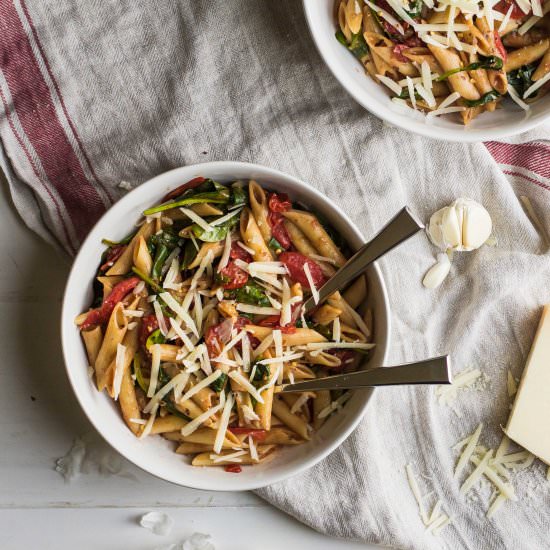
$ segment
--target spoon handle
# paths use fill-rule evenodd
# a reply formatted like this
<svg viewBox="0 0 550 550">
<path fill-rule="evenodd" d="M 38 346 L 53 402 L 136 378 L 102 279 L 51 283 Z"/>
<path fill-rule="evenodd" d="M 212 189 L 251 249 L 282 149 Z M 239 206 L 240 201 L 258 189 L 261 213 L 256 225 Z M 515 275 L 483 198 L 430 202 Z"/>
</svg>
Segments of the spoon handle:
<svg viewBox="0 0 550 550">
<path fill-rule="evenodd" d="M 303 311 L 305 315 L 334 292 L 342 288 L 366 270 L 367 266 L 423 228 L 423 224 L 416 219 L 407 206 L 400 210 L 381 231 L 370 241 L 364 245 L 338 270 L 336 274 L 327 281 L 319 290 L 319 300 L 317 305 L 311 297 L 303 304 Z"/>
<path fill-rule="evenodd" d="M 281 393 L 326 390 L 349 389 L 378 386 L 429 384 L 452 384 L 452 379 L 450 365 L 450 357 L 447 355 L 392 367 L 383 367 L 362 371 L 316 379 L 303 381 L 292 384 L 284 384 Z"/>
</svg>

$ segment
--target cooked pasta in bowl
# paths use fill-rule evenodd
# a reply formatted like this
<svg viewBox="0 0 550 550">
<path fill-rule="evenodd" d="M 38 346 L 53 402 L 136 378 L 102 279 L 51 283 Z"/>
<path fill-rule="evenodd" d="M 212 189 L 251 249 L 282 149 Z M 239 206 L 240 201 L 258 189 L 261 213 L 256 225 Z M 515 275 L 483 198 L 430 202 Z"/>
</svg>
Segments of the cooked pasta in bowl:
<svg viewBox="0 0 550 550">
<path fill-rule="evenodd" d="M 305 11 L 312 35 L 321 54 L 342 85 L 366 108 L 391 123 L 431 137 L 461 141 L 487 140 L 523 132 L 550 118 L 550 25 L 550 2 L 542 4 L 537 0 L 372 0 L 304 0 Z"/>
<path fill-rule="evenodd" d="M 358 422 L 369 400 L 370 392 L 311 392 L 280 394 L 281 384 L 382 365 L 388 342 L 388 309 L 383 282 L 376 266 L 306 316 L 300 308 L 362 243 L 362 237 L 345 215 L 315 190 L 289 176 L 258 166 L 226 162 L 178 169 L 153 179 L 127 195 L 102 218 L 83 245 L 67 283 L 61 331 L 70 381 L 88 417 L 109 443 L 137 465 L 158 476 L 183 485 L 207 489 L 248 489 L 273 483 L 314 464 L 344 440 Z"/>
</svg>

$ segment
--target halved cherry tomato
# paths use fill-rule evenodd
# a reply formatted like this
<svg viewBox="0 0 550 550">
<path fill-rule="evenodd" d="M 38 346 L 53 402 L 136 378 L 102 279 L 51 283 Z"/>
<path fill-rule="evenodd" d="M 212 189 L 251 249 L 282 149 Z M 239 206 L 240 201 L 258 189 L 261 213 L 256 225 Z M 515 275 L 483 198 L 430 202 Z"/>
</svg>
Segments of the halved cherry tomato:
<svg viewBox="0 0 550 550">
<path fill-rule="evenodd" d="M 260 429 L 249 428 L 241 427 L 229 427 L 228 429 L 235 435 L 243 434 L 252 436 L 255 440 L 262 441 L 266 438 L 267 434 L 266 430 Z"/>
<path fill-rule="evenodd" d="M 292 204 L 289 198 L 286 194 L 282 194 L 270 193 L 268 201 L 268 205 L 269 209 L 273 212 L 284 212 L 290 210 L 292 206 Z"/>
<path fill-rule="evenodd" d="M 514 6 L 512 10 L 510 18 L 513 19 L 519 19 L 523 18 L 526 14 L 525 14 L 514 0 L 502 0 L 496 4 L 493 8 L 501 13 L 506 14 L 510 8 L 510 4 Z"/>
<path fill-rule="evenodd" d="M 280 325 L 280 315 L 273 315 L 267 317 L 256 323 L 260 326 L 268 327 L 280 330 L 284 334 L 291 334 L 296 332 L 296 327 L 291 324 L 284 326 Z"/>
<path fill-rule="evenodd" d="M 106 260 L 103 265 L 102 264 L 99 269 L 102 273 L 107 270 L 114 265 L 114 264 L 120 257 L 123 253 L 127 247 L 127 245 L 113 245 L 109 250 L 107 254 Z"/>
<path fill-rule="evenodd" d="M 234 241 L 231 246 L 230 253 L 230 258 L 234 260 L 239 259 L 248 263 L 252 262 L 252 256 L 245 250 Z"/>
<path fill-rule="evenodd" d="M 247 282 L 249 277 L 248 273 L 239 267 L 233 262 L 229 262 L 221 271 L 220 274 L 222 278 L 223 284 L 223 288 L 227 290 L 235 289 L 243 287 Z"/>
<path fill-rule="evenodd" d="M 494 36 L 495 46 L 499 53 L 501 58 L 502 58 L 503 62 L 506 62 L 507 58 L 507 53 L 505 48 L 502 42 L 499 34 L 497 30 L 495 28 L 494 32 Z"/>
<path fill-rule="evenodd" d="M 294 281 L 298 282 L 304 287 L 309 289 L 310 285 L 304 271 L 304 265 L 308 265 L 314 285 L 318 288 L 323 285 L 326 279 L 320 267 L 316 262 L 297 252 L 284 252 L 280 254 L 279 259 L 285 266 L 289 272 L 290 278 Z"/>
<path fill-rule="evenodd" d="M 225 471 L 229 473 L 241 473 L 242 471 L 242 469 L 240 465 L 236 464 L 232 464 L 230 465 L 226 465 L 224 468 Z"/>
<path fill-rule="evenodd" d="M 202 177 L 197 177 L 182 185 L 171 191 L 166 195 L 163 198 L 161 202 L 165 202 L 169 200 L 173 199 L 177 197 L 187 190 L 195 188 L 206 181 L 206 178 Z"/>
<path fill-rule="evenodd" d="M 110 294 L 104 299 L 102 304 L 100 307 L 89 312 L 85 320 L 80 326 L 80 330 L 85 330 L 96 326 L 105 324 L 108 321 L 111 314 L 116 305 L 140 282 L 140 279 L 136 277 L 131 277 L 120 282 L 114 286 Z"/>
</svg>

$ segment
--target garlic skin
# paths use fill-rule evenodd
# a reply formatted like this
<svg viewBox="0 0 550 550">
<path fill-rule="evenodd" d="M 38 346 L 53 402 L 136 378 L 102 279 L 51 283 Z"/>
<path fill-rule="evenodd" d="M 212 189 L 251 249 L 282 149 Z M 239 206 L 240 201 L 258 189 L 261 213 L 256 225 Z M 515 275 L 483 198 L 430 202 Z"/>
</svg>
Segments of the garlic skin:
<svg viewBox="0 0 550 550">
<path fill-rule="evenodd" d="M 492 228 L 492 220 L 487 210 L 477 201 L 467 198 L 458 198 L 452 204 L 437 211 L 431 216 L 427 230 L 429 237 L 436 246 L 445 251 L 450 250 L 459 252 L 475 250 L 483 245 L 491 236 Z"/>
</svg>

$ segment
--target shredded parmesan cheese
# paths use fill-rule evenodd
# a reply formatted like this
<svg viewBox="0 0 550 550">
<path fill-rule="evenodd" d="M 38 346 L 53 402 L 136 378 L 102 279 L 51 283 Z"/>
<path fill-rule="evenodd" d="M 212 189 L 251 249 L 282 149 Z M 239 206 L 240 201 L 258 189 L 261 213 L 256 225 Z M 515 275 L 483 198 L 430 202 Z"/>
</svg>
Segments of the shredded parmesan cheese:
<svg viewBox="0 0 550 550">
<path fill-rule="evenodd" d="M 113 397 L 116 402 L 120 393 L 121 384 L 124 371 L 124 364 L 125 360 L 126 346 L 119 343 L 117 346 L 115 362 L 115 370 L 113 382 Z"/>
<path fill-rule="evenodd" d="M 214 444 L 213 449 L 216 454 L 220 453 L 222 448 L 230 418 L 231 413 L 234 401 L 233 393 L 229 393 L 224 405 L 223 412 L 222 412 Z"/>
<path fill-rule="evenodd" d="M 194 419 L 181 429 L 181 433 L 183 436 L 187 436 L 197 430 L 201 424 L 209 418 L 220 410 L 225 404 L 221 402 L 219 404 L 209 409 Z"/>
<path fill-rule="evenodd" d="M 186 208 L 180 207 L 180 211 L 189 218 L 206 232 L 212 231 L 212 226 L 207 222 L 200 216 L 191 210 Z"/>
<path fill-rule="evenodd" d="M 459 459 L 455 468 L 454 477 L 456 480 L 464 468 L 467 464 L 474 451 L 482 431 L 483 425 L 481 422 L 475 431 L 470 438 L 464 450 Z"/>
<path fill-rule="evenodd" d="M 161 349 L 159 344 L 154 344 L 150 349 L 152 357 L 151 365 L 150 384 L 147 393 L 147 397 L 153 397 L 155 393 L 158 381 L 158 377 L 160 366 L 160 351 Z"/>
<path fill-rule="evenodd" d="M 192 396 L 197 394 L 199 391 L 208 386 L 222 375 L 222 370 L 217 370 L 193 386 L 181 397 L 180 402 L 184 402 L 191 398 Z"/>
</svg>

